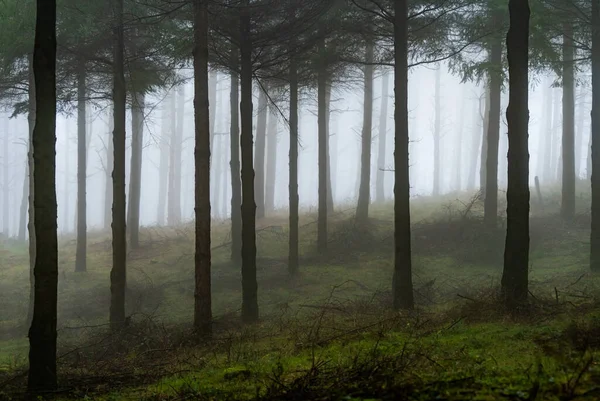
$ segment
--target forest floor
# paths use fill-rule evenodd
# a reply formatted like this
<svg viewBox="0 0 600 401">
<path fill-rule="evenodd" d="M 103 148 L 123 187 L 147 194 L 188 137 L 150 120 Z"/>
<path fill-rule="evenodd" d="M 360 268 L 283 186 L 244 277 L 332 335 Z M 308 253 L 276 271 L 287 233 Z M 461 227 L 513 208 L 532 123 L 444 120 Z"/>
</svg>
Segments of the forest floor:
<svg viewBox="0 0 600 401">
<path fill-rule="evenodd" d="M 58 399 L 119 400 L 489 400 L 536 400 L 600 399 L 600 277 L 588 272 L 589 232 L 588 194 L 580 194 L 576 221 L 566 224 L 557 216 L 558 196 L 549 194 L 544 208 L 534 202 L 531 220 L 530 304 L 516 315 L 503 312 L 497 296 L 502 268 L 504 229 L 486 231 L 481 220 L 481 202 L 461 194 L 438 199 L 414 199 L 412 212 L 416 311 L 409 313 L 391 311 L 393 248 L 392 204 L 372 205 L 370 230 L 354 230 L 353 209 L 340 206 L 331 219 L 328 254 L 315 254 L 316 214 L 309 210 L 301 216 L 301 274 L 291 281 L 287 271 L 287 214 L 258 221 L 258 272 L 260 323 L 246 327 L 240 323 L 241 289 L 240 268 L 229 263 L 229 227 L 226 221 L 213 223 L 213 285 L 214 337 L 205 343 L 192 336 L 193 292 L 193 227 L 165 228 L 143 227 L 141 249 L 129 250 L 128 293 L 129 326 L 118 334 L 111 334 L 106 326 L 110 293 L 111 242 L 107 233 L 90 233 L 87 273 L 74 273 L 75 243 L 73 237 L 60 238 L 59 313 L 59 351 L 60 391 L 47 396 Z M 25 384 L 28 343 L 23 321 L 27 313 L 28 287 L 27 249 L 23 244 L 0 244 L 0 399 L 21 399 Z"/>
</svg>

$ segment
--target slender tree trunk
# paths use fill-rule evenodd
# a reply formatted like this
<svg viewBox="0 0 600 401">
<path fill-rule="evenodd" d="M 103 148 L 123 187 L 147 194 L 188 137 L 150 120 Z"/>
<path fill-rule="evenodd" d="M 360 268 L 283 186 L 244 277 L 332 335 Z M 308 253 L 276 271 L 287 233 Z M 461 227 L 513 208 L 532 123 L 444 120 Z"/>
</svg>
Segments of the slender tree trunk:
<svg viewBox="0 0 600 401">
<path fill-rule="evenodd" d="M 491 95 L 490 84 L 489 79 L 485 91 L 485 103 L 484 114 L 482 120 L 483 124 L 482 129 L 482 141 L 480 157 L 480 189 L 483 196 L 485 199 L 486 189 L 487 167 L 488 141 L 488 136 L 489 122 L 491 106 Z"/>
<path fill-rule="evenodd" d="M 253 74 L 252 53 L 251 22 L 249 12 L 250 0 L 245 0 L 242 12 L 240 24 L 242 41 L 241 42 L 241 101 L 240 105 L 241 115 L 241 157 L 242 169 L 241 173 L 242 185 L 242 291 L 242 320 L 246 323 L 251 323 L 257 321 L 259 316 L 257 290 L 256 265 L 256 213 L 253 158 L 253 148 L 252 119 L 253 114 L 252 93 L 252 78 Z"/>
<path fill-rule="evenodd" d="M 410 193 L 409 170 L 409 143 L 408 120 L 408 26 L 408 11 L 407 0 L 395 0 L 394 40 L 395 58 L 394 76 L 395 92 L 395 135 L 394 158 L 395 162 L 394 211 L 394 233 L 395 249 L 394 253 L 393 300 L 394 309 L 413 309 L 414 303 L 412 276 L 411 236 L 410 221 Z"/>
<path fill-rule="evenodd" d="M 514 309 L 521 303 L 527 299 L 528 293 L 529 249 L 529 218 L 530 202 L 529 179 L 528 124 L 529 117 L 528 106 L 528 65 L 529 19 L 530 13 L 528 0 L 509 0 L 510 26 L 507 37 L 507 54 L 509 69 L 509 78 L 510 98 L 507 114 L 507 118 L 509 134 L 507 207 L 507 228 L 504 259 L 504 268 L 501 285 L 506 305 L 509 309 Z"/>
<path fill-rule="evenodd" d="M 549 128 L 549 120 L 551 119 L 552 109 L 552 99 L 549 79 L 544 79 L 543 86 L 542 96 L 544 100 L 544 104 L 542 110 L 542 114 L 538 141 L 537 176 L 542 178 L 545 174 L 545 158 L 547 158 L 547 150 L 546 145 L 550 143 L 548 138 Z"/>
<path fill-rule="evenodd" d="M 123 16 L 123 0 L 114 0 L 114 28 L 113 91 L 114 121 L 113 144 L 114 153 L 113 186 L 112 228 L 113 264 L 110 276 L 111 284 L 110 324 L 112 329 L 116 330 L 124 326 L 125 322 L 126 259 L 126 209 L 125 170 L 126 160 L 125 156 L 126 142 L 126 89 L 124 73 L 124 39 Z"/>
<path fill-rule="evenodd" d="M 373 41 L 369 40 L 366 45 L 366 60 L 368 64 L 364 68 L 364 106 L 362 136 L 361 171 L 361 183 L 359 193 L 356 215 L 356 223 L 359 225 L 367 225 L 370 200 L 371 157 L 372 133 L 373 99 L 373 73 L 374 47 Z"/>
<path fill-rule="evenodd" d="M 387 133 L 388 105 L 389 73 L 388 69 L 383 71 L 382 78 L 381 105 L 380 110 L 378 144 L 378 163 L 377 161 L 378 168 L 376 176 L 376 201 L 380 203 L 385 202 L 385 180 L 384 171 L 386 164 L 386 157 Z"/>
<path fill-rule="evenodd" d="M 585 114 L 586 90 L 582 85 L 580 88 L 578 99 L 579 104 L 578 111 L 576 130 L 575 157 L 575 169 L 576 179 L 581 177 L 581 172 L 583 165 L 583 159 L 582 155 L 583 141 L 584 130 Z"/>
<path fill-rule="evenodd" d="M 168 174 L 169 152 L 169 144 L 168 125 L 167 125 L 169 116 L 165 106 L 162 110 L 161 127 L 161 134 L 159 146 L 160 151 L 159 172 L 158 201 L 157 222 L 159 226 L 163 226 L 165 224 Z M 168 103 L 167 99 L 164 103 Z"/>
<path fill-rule="evenodd" d="M 481 145 L 482 145 L 482 136 L 478 126 L 481 119 L 481 110 L 482 102 L 485 102 L 482 95 L 479 99 L 475 101 L 476 111 L 473 115 L 472 137 L 470 154 L 471 152 L 469 171 L 467 182 L 467 190 L 472 191 L 476 188 L 476 184 L 477 162 L 479 158 Z"/>
<path fill-rule="evenodd" d="M 194 72 L 195 146 L 195 288 L 194 328 L 202 335 L 207 335 L 211 333 L 212 314 L 211 303 L 211 231 L 210 178 L 210 139 L 208 65 L 209 52 L 208 47 L 208 9 L 207 0 L 194 0 L 194 40 L 195 44 L 194 53 Z"/>
<path fill-rule="evenodd" d="M 131 248 L 135 249 L 139 248 L 140 205 L 141 201 L 141 184 L 142 176 L 143 144 L 144 116 L 145 108 L 145 93 L 134 93 L 132 101 L 132 139 L 129 190 L 128 213 L 127 223 L 128 221 L 129 243 Z"/>
<path fill-rule="evenodd" d="M 327 132 L 326 137 L 327 169 L 327 203 L 328 213 L 330 214 L 334 213 L 334 201 L 332 181 L 331 158 L 330 140 L 331 140 L 330 130 L 331 108 L 331 100 L 332 84 L 333 83 L 329 82 L 326 87 L 325 104 L 326 128 Z"/>
<path fill-rule="evenodd" d="M 254 160 L 255 177 L 254 181 L 255 189 L 256 213 L 256 218 L 261 219 L 265 217 L 265 158 L 267 119 L 268 111 L 268 97 L 267 99 L 268 84 L 263 87 L 259 86 L 258 114 L 256 128 L 256 140 Z"/>
<path fill-rule="evenodd" d="M 454 170 L 455 175 L 454 178 L 454 189 L 460 192 L 462 189 L 462 175 L 461 173 L 463 160 L 462 159 L 463 136 L 464 124 L 464 118 L 466 105 L 465 92 L 465 86 L 463 83 L 461 93 L 461 105 L 458 128 L 455 151 Z"/>
<path fill-rule="evenodd" d="M 507 133 L 502 128 L 505 124 L 501 124 L 501 131 L 499 137 L 499 145 L 498 176 L 498 187 L 506 185 L 507 181 L 508 169 L 508 160 L 507 156 L 508 150 L 508 137 Z M 501 96 L 501 115 L 506 112 L 508 104 L 507 96 Z"/>
<path fill-rule="evenodd" d="M 27 324 L 29 326 L 33 318 L 35 283 L 35 276 L 34 272 L 36 257 L 36 234 L 34 220 L 35 216 L 34 197 L 34 171 L 33 136 L 36 119 L 36 95 L 34 74 L 33 67 L 33 57 L 29 56 L 29 72 L 28 103 L 28 132 L 29 136 L 28 151 L 28 169 L 29 173 L 28 180 L 28 221 L 27 225 L 29 241 L 28 245 L 29 257 L 29 265 L 30 291 Z"/>
<path fill-rule="evenodd" d="M 220 155 L 218 151 L 215 152 L 215 147 L 218 141 L 215 134 L 216 119 L 216 110 L 218 110 L 217 100 L 218 84 L 218 71 L 215 69 L 209 71 L 208 82 L 208 92 L 210 108 L 215 112 L 209 113 L 210 145 L 210 151 L 211 157 L 215 157 L 214 163 L 211 159 L 211 176 L 210 181 L 212 186 L 211 193 L 213 200 L 212 205 L 216 205 L 216 208 L 211 208 L 211 212 L 218 218 L 219 193 L 217 188 L 218 186 L 218 177 L 220 165 Z"/>
<path fill-rule="evenodd" d="M 298 80 L 297 63 L 296 58 L 292 55 L 289 68 L 290 95 L 289 99 L 290 103 L 289 123 L 290 131 L 289 168 L 289 240 L 288 267 L 290 275 L 293 276 L 297 274 L 299 266 L 299 205 L 298 182 Z M 295 51 L 294 46 L 291 46 L 291 53 Z"/>
<path fill-rule="evenodd" d="M 239 102 L 239 78 L 237 68 L 239 65 L 239 53 L 237 48 L 232 48 L 231 52 L 232 64 L 230 75 L 231 84 L 230 89 L 230 159 L 231 181 L 232 194 L 231 199 L 231 261 L 237 265 L 241 264 L 242 250 L 242 222 L 241 209 L 242 199 L 240 153 Z"/>
<path fill-rule="evenodd" d="M 592 191 L 591 210 L 590 260 L 590 266 L 592 271 L 600 272 L 600 0 L 592 0 L 592 105 L 591 118 L 592 122 L 591 135 L 591 187 Z"/>
<path fill-rule="evenodd" d="M 438 64 L 435 74 L 435 115 L 433 139 L 434 139 L 434 169 L 433 190 L 432 195 L 437 197 L 440 193 L 441 169 L 440 145 L 441 137 L 441 65 Z"/>
<path fill-rule="evenodd" d="M 558 139 L 561 137 L 560 133 L 562 128 L 561 119 L 561 102 L 560 97 L 561 93 L 559 89 L 555 88 L 553 92 L 554 103 L 553 104 L 554 111 L 553 112 L 553 119 L 550 133 L 551 143 L 551 156 L 549 161 L 550 167 L 548 171 L 548 182 L 557 182 L 559 179 L 559 174 L 561 170 L 559 166 L 562 162 L 562 156 L 560 151 L 561 141 Z"/>
<path fill-rule="evenodd" d="M 56 177 L 56 158 L 55 154 L 56 132 L 56 6 L 55 0 L 38 0 L 33 60 L 33 68 L 35 79 L 36 117 L 33 137 L 34 223 L 37 237 L 35 266 L 34 270 L 35 280 L 33 317 L 29 333 L 30 350 L 29 355 L 28 390 L 35 392 L 56 390 L 57 384 L 56 348 L 57 336 L 57 303 L 58 259 Z"/>
<path fill-rule="evenodd" d="M 574 91 L 575 93 L 574 65 L 573 28 L 571 24 L 567 23 L 564 25 L 563 44 L 563 102 L 562 100 L 563 114 L 562 157 L 563 164 L 562 171 L 562 192 L 561 215 L 564 219 L 571 220 L 575 217 L 575 106 Z"/>
<path fill-rule="evenodd" d="M 317 243 L 318 252 L 324 252 L 327 248 L 327 227 L 328 219 L 327 196 L 327 137 L 326 98 L 328 75 L 321 59 L 317 74 L 318 100 L 318 199 L 318 220 Z M 326 50 L 324 41 L 322 39 L 319 45 L 319 57 L 322 59 L 325 55 Z"/>
<path fill-rule="evenodd" d="M 270 103 L 269 108 L 269 115 L 267 131 L 267 163 L 266 174 L 265 197 L 265 208 L 267 213 L 272 213 L 275 209 L 275 190 L 276 180 L 277 158 L 278 115 L 276 106 Z"/>
<path fill-rule="evenodd" d="M 168 201 L 168 225 L 173 226 L 181 224 L 181 167 L 183 110 L 182 109 L 185 97 L 185 90 L 183 86 L 180 86 L 173 95 L 171 107 L 171 117 L 172 121 L 171 126 L 170 163 L 168 182 L 169 182 Z"/>
<path fill-rule="evenodd" d="M 114 126 L 114 103 L 112 103 L 110 107 L 110 111 L 108 116 L 109 126 L 106 145 L 106 155 L 105 178 L 105 187 L 104 210 L 104 229 L 108 230 L 111 225 L 112 219 L 113 186 L 112 177 L 112 173 L 114 166 L 114 144 L 113 140 Z"/>
<path fill-rule="evenodd" d="M 492 45 L 490 59 L 491 67 L 490 74 L 490 104 L 489 123 L 487 135 L 486 176 L 484 211 L 484 220 L 488 228 L 495 228 L 497 224 L 498 204 L 498 164 L 501 98 L 502 75 L 500 70 L 502 61 L 502 44 L 501 38 L 497 37 Z M 501 26 L 502 12 L 495 11 L 493 17 L 493 23 L 496 27 Z"/>
<path fill-rule="evenodd" d="M 81 59 L 78 71 L 78 79 L 77 120 L 77 134 L 78 146 L 77 153 L 78 157 L 77 174 L 77 181 L 78 185 L 77 194 L 77 217 L 76 222 L 77 226 L 77 242 L 75 268 L 75 272 L 85 272 L 87 269 L 86 263 L 87 241 L 87 208 L 86 197 L 87 191 L 86 187 L 87 181 L 87 156 L 86 145 L 87 141 L 86 128 L 86 68 L 85 61 Z"/>
</svg>

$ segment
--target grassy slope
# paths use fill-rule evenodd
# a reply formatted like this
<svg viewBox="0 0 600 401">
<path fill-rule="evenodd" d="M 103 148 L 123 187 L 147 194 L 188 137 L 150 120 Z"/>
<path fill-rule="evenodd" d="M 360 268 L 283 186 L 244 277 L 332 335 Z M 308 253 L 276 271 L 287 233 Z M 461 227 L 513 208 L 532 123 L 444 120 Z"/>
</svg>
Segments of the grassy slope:
<svg viewBox="0 0 600 401">
<path fill-rule="evenodd" d="M 70 387 L 69 397 L 87 396 L 96 399 L 178 399 L 185 396 L 210 399 L 251 399 L 257 396 L 272 399 L 313 399 L 327 395 L 341 399 L 475 399 L 527 399 L 534 391 L 543 399 L 580 395 L 594 389 L 598 378 L 592 357 L 596 355 L 594 338 L 600 333 L 595 307 L 598 279 L 587 273 L 587 223 L 585 215 L 567 227 L 551 215 L 552 207 L 536 211 L 532 219 L 532 306 L 519 317 L 508 317 L 500 311 L 494 297 L 501 270 L 502 232 L 485 233 L 478 222 L 480 204 L 474 204 L 468 215 L 463 214 L 470 202 L 450 197 L 441 201 L 417 200 L 413 207 L 416 294 L 419 307 L 416 314 L 396 314 L 389 311 L 392 261 L 391 205 L 372 208 L 373 225 L 367 234 L 352 229 L 351 211 L 337 214 L 333 220 L 329 255 L 314 256 L 315 216 L 307 213 L 302 216 L 302 275 L 293 282 L 287 278 L 285 217 L 276 217 L 261 223 L 262 227 L 284 227 L 259 231 L 259 299 L 263 321 L 254 327 L 241 327 L 237 318 L 241 301 L 239 268 L 228 263 L 228 236 L 228 225 L 214 224 L 213 295 L 216 335 L 210 344 L 197 344 L 189 333 L 193 302 L 193 245 L 191 229 L 142 229 L 142 249 L 129 252 L 129 307 L 133 323 L 121 337 L 110 336 L 105 329 L 109 297 L 110 239 L 97 233 L 90 236 L 88 274 L 72 274 L 75 248 L 72 238 L 62 238 L 60 253 L 60 331 L 62 376 Z M 0 252 L 0 372 L 8 377 L 26 362 L 27 341 L 17 328 L 26 312 L 28 281 L 26 248 L 14 246 Z"/>
</svg>

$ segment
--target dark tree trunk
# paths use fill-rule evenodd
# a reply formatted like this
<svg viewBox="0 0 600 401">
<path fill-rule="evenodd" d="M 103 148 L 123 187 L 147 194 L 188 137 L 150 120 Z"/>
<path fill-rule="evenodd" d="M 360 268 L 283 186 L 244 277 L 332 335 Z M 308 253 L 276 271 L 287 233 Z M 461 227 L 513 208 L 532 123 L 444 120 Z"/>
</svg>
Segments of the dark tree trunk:
<svg viewBox="0 0 600 401">
<path fill-rule="evenodd" d="M 592 122 L 591 135 L 591 186 L 592 190 L 591 211 L 590 259 L 590 266 L 592 271 L 600 272 L 600 0 L 592 0 L 592 105 L 591 118 Z"/>
<path fill-rule="evenodd" d="M 586 90 L 582 85 L 579 91 L 579 95 L 577 100 L 579 103 L 576 128 L 575 158 L 575 171 L 576 179 L 581 177 L 581 173 L 583 162 L 582 151 L 583 145 L 584 125 L 585 119 L 586 121 L 585 112 Z"/>
<path fill-rule="evenodd" d="M 265 162 L 266 136 L 268 109 L 268 97 L 267 99 L 268 84 L 263 87 L 259 84 L 258 114 L 256 128 L 256 142 L 254 160 L 255 177 L 254 181 L 255 191 L 256 213 L 256 218 L 261 219 L 265 217 Z"/>
<path fill-rule="evenodd" d="M 359 225 L 365 225 L 368 221 L 368 216 L 370 200 L 371 157 L 372 132 L 373 100 L 373 69 L 374 47 L 373 42 L 369 41 L 366 46 L 366 60 L 368 64 L 364 68 L 364 100 L 363 125 L 361 138 L 362 142 L 361 153 L 361 183 L 359 193 L 356 215 L 356 223 Z"/>
<path fill-rule="evenodd" d="M 108 117 L 109 123 L 109 128 L 107 137 L 106 148 L 105 184 L 104 213 L 104 229 L 107 230 L 111 227 L 112 217 L 113 188 L 112 173 L 114 166 L 114 143 L 113 139 L 114 125 L 114 103 L 111 105 Z"/>
<path fill-rule="evenodd" d="M 237 48 L 232 48 L 231 52 L 232 64 L 230 75 L 231 84 L 230 87 L 230 161 L 232 194 L 231 199 L 231 261 L 237 265 L 241 263 L 242 249 L 242 226 L 241 207 L 242 199 L 240 155 L 239 100 L 239 78 L 237 70 L 239 63 L 239 54 Z"/>
<path fill-rule="evenodd" d="M 195 148 L 195 288 L 194 328 L 202 335 L 209 335 L 211 331 L 212 316 L 211 301 L 211 228 L 210 181 L 210 135 L 208 68 L 208 11 L 207 0 L 194 0 L 194 40 L 195 44 L 194 55 L 194 72 Z"/>
<path fill-rule="evenodd" d="M 333 83 L 329 82 L 326 87 L 325 105 L 326 111 L 325 110 L 326 120 L 326 128 L 327 132 L 326 136 L 327 140 L 326 146 L 327 160 L 327 203 L 328 213 L 334 213 L 334 208 L 333 187 L 332 182 L 331 155 L 330 142 L 331 138 L 330 131 L 331 105 L 331 100 L 332 84 Z M 335 179 L 334 175 L 333 179 Z"/>
<path fill-rule="evenodd" d="M 267 131 L 267 161 L 266 174 L 265 197 L 265 208 L 267 213 L 272 213 L 275 208 L 275 190 L 276 180 L 277 158 L 277 150 L 278 122 L 277 107 L 271 103 L 269 106 L 269 117 Z"/>
<path fill-rule="evenodd" d="M 408 13 L 407 0 L 395 0 L 394 42 L 395 56 L 395 73 L 394 77 L 396 106 L 395 107 L 395 137 L 394 158 L 395 162 L 394 211 L 394 238 L 395 244 L 393 286 L 393 303 L 394 309 L 413 309 L 414 303 L 412 276 L 411 236 L 410 221 L 410 193 L 409 170 L 409 143 L 408 120 L 408 31 L 407 27 Z"/>
<path fill-rule="evenodd" d="M 327 83 L 328 79 L 325 65 L 321 59 L 317 74 L 318 106 L 318 203 L 318 217 L 317 240 L 317 246 L 318 252 L 322 252 L 326 251 L 328 242 L 327 235 L 328 211 L 327 204 L 327 117 L 326 103 Z M 321 40 L 319 46 L 319 58 L 324 59 L 326 50 L 324 41 Z"/>
<path fill-rule="evenodd" d="M 507 228 L 504 259 L 504 267 L 501 284 L 506 306 L 513 310 L 521 303 L 527 299 L 528 293 L 529 245 L 529 218 L 530 202 L 529 179 L 528 124 L 529 119 L 528 104 L 528 67 L 529 17 L 530 13 L 528 1 L 518 0 L 509 0 L 510 26 L 506 40 L 509 71 L 509 82 L 510 98 L 507 113 L 509 147 L 508 154 L 507 224 Z"/>
<path fill-rule="evenodd" d="M 162 110 L 161 127 L 161 134 L 159 146 L 160 151 L 159 172 L 158 201 L 157 222 L 159 226 L 164 226 L 166 219 L 166 208 L 168 175 L 169 153 L 168 117 L 169 115 L 165 105 Z M 167 99 L 164 103 L 168 103 Z"/>
<path fill-rule="evenodd" d="M 435 115 L 433 139 L 434 141 L 434 167 L 433 172 L 434 176 L 433 181 L 433 188 L 432 195 L 437 197 L 440 193 L 441 170 L 440 166 L 441 162 L 440 152 L 441 130 L 441 93 L 440 95 L 441 87 L 441 65 L 438 64 L 435 74 Z"/>
<path fill-rule="evenodd" d="M 132 139 L 129 190 L 129 201 L 127 202 L 128 210 L 128 219 L 127 217 L 129 236 L 129 243 L 131 248 L 135 249 L 139 248 L 140 205 L 141 201 L 141 184 L 142 176 L 143 144 L 144 116 L 145 108 L 145 93 L 137 93 L 132 95 Z"/>
<path fill-rule="evenodd" d="M 290 139 L 289 162 L 289 241 L 288 264 L 289 273 L 293 276 L 297 274 L 299 266 L 299 205 L 298 182 L 298 76 L 296 59 L 292 55 L 289 68 L 290 96 L 290 113 L 289 117 Z M 292 45 L 291 52 L 295 50 Z"/>
<path fill-rule="evenodd" d="M 169 190 L 168 191 L 168 214 L 167 218 L 169 226 L 175 226 L 181 224 L 181 165 L 182 143 L 182 132 L 183 114 L 181 108 L 183 107 L 185 95 L 184 87 L 180 86 L 173 94 L 171 106 L 171 132 L 170 159 L 168 179 Z"/>
<path fill-rule="evenodd" d="M 86 126 L 86 68 L 85 61 L 81 60 L 78 70 L 77 87 L 78 94 L 77 105 L 77 136 L 78 146 L 77 153 L 78 157 L 77 174 L 77 182 L 78 186 L 77 193 L 77 242 L 75 268 L 75 272 L 84 272 L 87 270 L 86 261 L 87 239 L 87 211 L 86 196 L 87 192 L 86 188 L 87 178 L 87 149 L 86 145 L 87 141 Z"/>
<path fill-rule="evenodd" d="M 30 291 L 27 324 L 29 326 L 33 318 L 35 283 L 35 277 L 34 272 L 36 256 L 36 234 L 34 220 L 35 216 L 34 197 L 34 172 L 33 135 L 36 119 L 36 101 L 35 82 L 33 68 L 33 57 L 29 56 L 29 72 L 28 103 L 28 132 L 29 136 L 28 151 L 28 168 L 29 172 L 28 185 L 28 221 L 27 225 L 29 240 L 28 242 Z"/>
<path fill-rule="evenodd" d="M 126 89 L 124 73 L 124 40 L 123 17 L 123 0 L 114 0 L 114 25 L 113 94 L 114 116 L 113 146 L 114 152 L 113 187 L 112 228 L 113 264 L 110 276 L 111 282 L 111 292 L 110 319 L 111 329 L 116 330 L 124 326 L 125 322 L 126 259 L 126 194 L 125 190 L 126 140 Z"/>
<path fill-rule="evenodd" d="M 490 60 L 491 67 L 489 72 L 490 80 L 490 96 L 489 123 L 487 133 L 486 177 L 485 190 L 484 213 L 484 221 L 489 228 L 495 228 L 497 224 L 498 204 L 498 164 L 499 144 L 501 101 L 501 93 L 502 77 L 501 73 L 502 55 L 502 38 L 496 37 L 491 47 Z M 502 25 L 502 12 L 495 11 L 493 17 L 493 26 L 498 27 Z"/>
<path fill-rule="evenodd" d="M 563 99 L 562 103 L 563 111 L 562 160 L 563 164 L 562 169 L 562 192 L 561 215 L 564 219 L 573 220 L 575 213 L 575 105 L 574 93 L 575 91 L 574 70 L 573 26 L 568 23 L 564 25 L 563 42 Z"/>
<path fill-rule="evenodd" d="M 387 141 L 388 98 L 389 98 L 388 92 L 389 86 L 389 71 L 385 70 L 382 75 L 382 87 L 378 139 L 378 159 L 377 163 L 378 167 L 376 175 L 376 201 L 380 203 L 385 202 L 385 180 L 384 171 L 386 164 L 386 154 L 385 156 Z"/>
<path fill-rule="evenodd" d="M 485 197 L 486 190 L 487 164 L 488 142 L 489 116 L 490 118 L 490 99 L 491 95 L 490 90 L 490 84 L 488 80 L 485 91 L 485 104 L 484 113 L 482 121 L 483 122 L 482 133 L 482 140 L 480 158 L 480 188 L 481 194 Z"/>
<path fill-rule="evenodd" d="M 240 105 L 241 117 L 241 159 L 242 168 L 241 172 L 242 186 L 242 311 L 242 322 L 249 323 L 257 321 L 259 314 L 258 305 L 256 269 L 256 209 L 254 187 L 253 150 L 252 118 L 253 114 L 252 93 L 252 78 L 253 74 L 252 55 L 251 22 L 249 12 L 249 0 L 245 0 L 242 12 L 240 24 L 242 41 L 241 42 L 241 101 Z"/>
<path fill-rule="evenodd" d="M 56 344 L 57 340 L 57 294 L 58 270 L 57 207 L 55 184 L 56 156 L 55 152 L 56 136 L 55 128 L 56 124 L 56 2 L 52 0 L 38 0 L 33 60 L 33 68 L 35 79 L 36 117 L 33 138 L 33 151 L 34 165 L 33 172 L 34 192 L 34 223 L 37 237 L 35 265 L 34 269 L 35 281 L 33 317 L 29 333 L 30 350 L 29 358 L 28 390 L 33 391 L 51 391 L 57 388 Z"/>
</svg>

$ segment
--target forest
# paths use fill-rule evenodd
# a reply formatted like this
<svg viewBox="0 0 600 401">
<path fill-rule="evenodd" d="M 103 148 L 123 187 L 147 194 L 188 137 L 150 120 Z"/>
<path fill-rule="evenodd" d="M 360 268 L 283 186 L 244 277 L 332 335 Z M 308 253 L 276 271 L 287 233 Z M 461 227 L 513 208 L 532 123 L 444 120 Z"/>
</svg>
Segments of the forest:
<svg viewBox="0 0 600 401">
<path fill-rule="evenodd" d="M 600 400 L 600 0 L 1 0 L 0 11 L 0 400 L 254 400 L 258 401 L 327 400 Z"/>
</svg>

